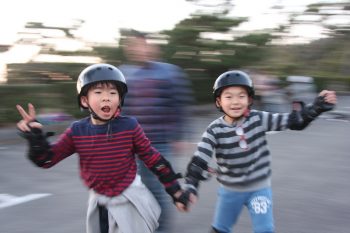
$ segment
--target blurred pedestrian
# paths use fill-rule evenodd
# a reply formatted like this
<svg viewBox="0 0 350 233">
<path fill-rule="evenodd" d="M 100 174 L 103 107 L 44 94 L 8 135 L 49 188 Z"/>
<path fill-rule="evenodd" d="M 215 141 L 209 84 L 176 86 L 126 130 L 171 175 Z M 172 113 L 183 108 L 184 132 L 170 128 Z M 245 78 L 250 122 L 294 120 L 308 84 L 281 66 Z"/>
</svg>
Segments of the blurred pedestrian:
<svg viewBox="0 0 350 233">
<path fill-rule="evenodd" d="M 135 31 L 131 31 L 121 43 L 125 55 L 127 59 L 126 64 L 121 65 L 119 68 L 125 76 L 129 86 L 128 98 L 125 102 L 126 107 L 123 111 L 124 114 L 135 116 L 144 129 L 146 135 L 150 140 L 153 146 L 170 162 L 174 162 L 173 156 L 175 151 L 171 150 L 181 145 L 182 136 L 186 134 L 186 118 L 192 98 L 190 84 L 184 71 L 179 67 L 171 64 L 158 61 L 160 58 L 160 49 L 158 45 L 149 43 L 145 34 Z M 161 185 L 154 175 L 148 171 L 141 162 L 139 165 L 139 172 L 143 181 L 155 196 L 161 207 L 162 211 L 160 219 L 160 226 L 157 232 L 170 232 L 171 228 L 173 210 L 171 201 L 162 188 Z"/>
<path fill-rule="evenodd" d="M 192 203 L 196 202 L 197 191 L 200 181 L 207 180 L 212 171 L 208 165 L 214 155 L 217 163 L 216 173 L 220 186 L 218 192 L 218 197 L 211 232 L 230 233 L 238 218 L 244 205 L 248 209 L 255 233 L 271 233 L 275 231 L 272 209 L 271 170 L 271 158 L 265 135 L 267 131 L 296 130 L 302 130 L 323 112 L 331 110 L 336 102 L 336 95 L 334 91 L 322 90 L 312 104 L 305 106 L 301 103 L 294 103 L 292 113 L 273 113 L 251 109 L 254 95 L 253 83 L 248 75 L 242 71 L 235 70 L 222 73 L 216 80 L 214 86 L 214 98 L 216 106 L 224 115 L 210 123 L 203 135 L 198 147 L 187 168 L 186 181 L 186 189 L 190 194 Z"/>
<path fill-rule="evenodd" d="M 174 172 L 169 162 L 155 149 L 151 145 L 143 130 L 135 118 L 120 115 L 121 108 L 128 89 L 123 74 L 114 66 L 107 64 L 96 64 L 88 67 L 82 71 L 77 81 L 78 99 L 79 107 L 89 110 L 90 116 L 74 122 L 66 130 L 55 143 L 48 143 L 47 135 L 43 133 L 43 125 L 36 121 L 35 107 L 30 103 L 28 113 L 18 104 L 17 108 L 23 119 L 17 124 L 22 136 L 28 140 L 29 144 L 28 158 L 36 165 L 43 168 L 49 168 L 76 152 L 79 156 L 81 178 L 90 191 L 89 204 L 87 214 L 87 233 L 107 233 L 128 232 L 137 233 L 154 232 L 158 225 L 158 218 L 160 214 L 160 208 L 154 197 L 144 185 L 137 173 L 137 167 L 134 152 L 159 179 L 164 186 L 166 191 L 173 199 L 177 206 L 181 206 L 180 200 L 176 197 L 181 196 L 181 189 L 177 179 L 179 175 Z"/>
</svg>

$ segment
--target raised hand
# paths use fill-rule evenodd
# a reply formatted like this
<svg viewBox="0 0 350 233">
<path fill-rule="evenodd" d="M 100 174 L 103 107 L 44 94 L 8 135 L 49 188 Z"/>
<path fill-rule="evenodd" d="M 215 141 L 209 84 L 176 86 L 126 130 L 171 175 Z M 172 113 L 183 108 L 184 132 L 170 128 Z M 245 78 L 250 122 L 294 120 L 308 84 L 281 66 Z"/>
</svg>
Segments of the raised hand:
<svg viewBox="0 0 350 233">
<path fill-rule="evenodd" d="M 334 91 L 324 90 L 319 93 L 319 96 L 323 96 L 324 97 L 324 101 L 327 103 L 332 104 L 336 104 L 337 102 L 336 92 Z"/>
<path fill-rule="evenodd" d="M 30 103 L 28 105 L 28 112 L 25 111 L 22 106 L 18 105 L 16 105 L 16 107 L 22 117 L 22 121 L 21 119 L 17 124 L 18 129 L 24 132 L 29 132 L 30 130 L 30 128 L 42 128 L 42 124 L 39 123 L 35 121 L 36 117 L 36 114 L 34 106 Z"/>
</svg>

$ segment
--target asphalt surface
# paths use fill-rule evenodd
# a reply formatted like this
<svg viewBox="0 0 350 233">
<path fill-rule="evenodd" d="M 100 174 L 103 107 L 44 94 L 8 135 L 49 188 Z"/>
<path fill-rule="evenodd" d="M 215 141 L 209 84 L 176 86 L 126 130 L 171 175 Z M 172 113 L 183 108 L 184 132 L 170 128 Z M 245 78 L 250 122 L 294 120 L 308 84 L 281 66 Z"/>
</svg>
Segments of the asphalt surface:
<svg viewBox="0 0 350 233">
<path fill-rule="evenodd" d="M 350 233 L 350 227 L 350 181 L 350 143 L 349 139 L 350 125 L 348 113 L 350 109 L 350 98 L 341 98 L 335 112 L 326 114 L 312 123 L 306 130 L 300 132 L 290 131 L 268 135 L 269 144 L 273 158 L 272 167 L 275 224 L 278 233 Z M 45 170 L 37 168 L 25 158 L 26 142 L 16 136 L 16 132 L 13 128 L 0 129 L 0 233 L 72 233 L 85 232 L 85 218 L 88 193 L 79 178 L 78 161 L 76 156 L 72 156 L 51 169 Z M 181 213 L 175 212 L 173 232 L 188 233 L 199 233 L 208 232 L 214 211 L 217 183 L 214 177 L 210 181 L 202 183 L 199 193 L 199 202 L 194 205 L 189 213 Z M 202 111 L 193 121 L 189 143 L 182 153 L 176 157 L 175 166 L 179 171 L 183 172 L 195 148 L 196 143 L 207 124 L 217 116 L 215 112 Z M 234 232 L 243 233 L 252 232 L 250 220 L 246 210 L 243 210 Z M 59 131 L 65 126 L 51 126 L 54 130 Z"/>
</svg>

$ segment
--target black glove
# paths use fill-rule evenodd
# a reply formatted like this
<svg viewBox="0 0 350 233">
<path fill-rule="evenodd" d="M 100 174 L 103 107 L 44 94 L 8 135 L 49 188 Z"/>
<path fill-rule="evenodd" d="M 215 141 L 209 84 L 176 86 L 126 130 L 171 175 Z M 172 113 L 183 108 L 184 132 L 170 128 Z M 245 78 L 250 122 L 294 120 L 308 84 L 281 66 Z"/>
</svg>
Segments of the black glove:
<svg viewBox="0 0 350 233">
<path fill-rule="evenodd" d="M 161 183 L 169 183 L 182 177 L 181 173 L 175 173 L 170 163 L 163 157 L 161 157 L 158 162 L 151 167 L 150 170 L 157 176 Z"/>
<path fill-rule="evenodd" d="M 198 184 L 199 186 L 198 181 L 195 181 L 188 177 L 186 177 L 185 180 L 184 189 L 181 194 L 178 198 L 174 198 L 174 203 L 177 202 L 178 202 L 182 203 L 185 207 L 185 209 L 188 209 L 189 204 L 191 200 L 190 201 L 191 194 L 192 194 L 196 196 L 198 195 L 197 190 Z"/>
<path fill-rule="evenodd" d="M 165 188 L 166 192 L 173 198 L 173 200 L 175 199 L 174 194 L 179 191 L 181 190 L 181 188 L 178 182 L 175 182 L 174 184 Z"/>
<path fill-rule="evenodd" d="M 307 111 L 304 113 L 311 118 L 315 118 L 321 114 L 321 113 L 332 110 L 333 109 L 335 105 L 330 103 L 327 103 L 324 98 L 324 96 L 318 96 L 314 101 L 312 105 L 307 107 Z"/>
<path fill-rule="evenodd" d="M 174 203 L 179 202 L 186 206 L 186 207 L 188 206 L 189 198 L 189 193 L 183 192 L 178 182 L 177 182 L 171 186 L 166 188 L 166 192 L 172 197 Z M 179 192 L 177 191 L 181 191 L 182 192 L 180 196 L 179 197 L 175 197 L 175 193 Z"/>
<path fill-rule="evenodd" d="M 177 200 L 174 202 L 179 202 L 183 204 L 185 207 L 187 209 L 189 205 L 190 199 L 190 193 L 192 193 L 189 190 L 183 191 L 179 197 L 175 199 Z"/>
</svg>

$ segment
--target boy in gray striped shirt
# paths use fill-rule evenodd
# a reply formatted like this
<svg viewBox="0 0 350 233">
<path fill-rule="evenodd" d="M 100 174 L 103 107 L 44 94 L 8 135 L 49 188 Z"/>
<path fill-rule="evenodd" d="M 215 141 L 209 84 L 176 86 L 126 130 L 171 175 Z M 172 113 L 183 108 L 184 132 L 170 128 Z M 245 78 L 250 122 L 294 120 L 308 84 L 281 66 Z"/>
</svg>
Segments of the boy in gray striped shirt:
<svg viewBox="0 0 350 233">
<path fill-rule="evenodd" d="M 214 97 L 217 108 L 225 114 L 211 123 L 204 132 L 192 159 L 187 168 L 186 181 L 186 188 L 190 194 L 190 199 L 192 204 L 196 202 L 197 190 L 200 181 L 208 179 L 209 170 L 208 165 L 214 154 L 217 162 L 217 179 L 220 184 L 217 203 L 211 233 L 230 233 L 243 207 L 247 207 L 252 220 L 253 228 L 255 233 L 274 233 L 274 225 L 272 207 L 271 172 L 271 158 L 265 135 L 267 131 L 278 131 L 290 129 L 295 130 L 302 130 L 313 120 L 323 112 L 331 110 L 336 103 L 336 95 L 334 91 L 322 90 L 312 104 L 305 106 L 300 102 L 299 109 L 295 109 L 290 113 L 273 113 L 254 110 L 250 108 L 253 102 L 254 90 L 252 81 L 246 73 L 236 70 L 222 73 L 217 79 L 214 85 Z"/>
</svg>

